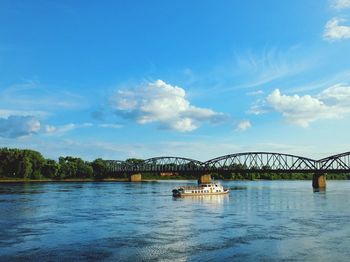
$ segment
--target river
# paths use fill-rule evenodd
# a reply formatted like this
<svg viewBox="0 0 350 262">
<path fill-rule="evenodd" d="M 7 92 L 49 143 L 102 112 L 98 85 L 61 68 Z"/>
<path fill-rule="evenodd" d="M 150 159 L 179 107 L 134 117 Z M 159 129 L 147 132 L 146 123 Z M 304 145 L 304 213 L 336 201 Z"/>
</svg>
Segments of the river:
<svg viewBox="0 0 350 262">
<path fill-rule="evenodd" d="M 178 185 L 195 184 L 195 181 L 157 181 L 137 183 L 95 182 L 77 183 L 32 183 L 0 184 L 0 261 L 225 261 L 348 261 L 350 254 L 350 181 L 327 181 L 327 190 L 323 192 L 313 192 L 310 181 L 226 181 L 221 184 L 232 189 L 228 196 L 199 197 L 175 199 L 171 196 L 171 189 Z"/>
</svg>

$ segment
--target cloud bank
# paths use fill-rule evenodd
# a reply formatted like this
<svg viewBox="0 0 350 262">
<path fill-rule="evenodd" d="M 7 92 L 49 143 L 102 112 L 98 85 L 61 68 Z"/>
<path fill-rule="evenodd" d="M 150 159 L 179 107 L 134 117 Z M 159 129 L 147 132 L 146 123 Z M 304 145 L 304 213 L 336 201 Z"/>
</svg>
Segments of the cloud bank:
<svg viewBox="0 0 350 262">
<path fill-rule="evenodd" d="M 0 137 L 11 138 L 16 138 L 26 136 L 33 134 L 38 133 L 40 129 L 40 124 L 39 120 L 32 116 L 20 116 L 12 115 L 5 118 L 0 118 Z"/>
<path fill-rule="evenodd" d="M 350 26 L 339 25 L 341 24 L 339 23 L 346 22 L 346 19 L 340 18 L 334 18 L 330 20 L 329 20 L 326 25 L 325 28 L 323 38 L 329 41 L 332 41 L 344 39 L 349 39 L 350 37 Z"/>
<path fill-rule="evenodd" d="M 117 110 L 117 114 L 123 117 L 136 120 L 138 124 L 158 123 L 160 128 L 169 129 L 182 132 L 187 132 L 195 130 L 204 122 L 208 122 L 215 123 L 223 120 L 224 116 L 222 113 L 216 112 L 211 109 L 193 106 L 187 99 L 185 90 L 180 87 L 168 84 L 161 80 L 157 80 L 154 82 L 148 83 L 135 89 L 119 90 L 116 97 L 112 101 L 113 105 Z"/>
<path fill-rule="evenodd" d="M 339 10 L 345 9 L 350 7 L 350 0 L 333 0 L 331 4 L 332 7 Z"/>
<path fill-rule="evenodd" d="M 350 113 L 350 86 L 347 86 L 339 84 L 326 89 L 319 94 L 315 96 L 306 95 L 302 96 L 296 95 L 290 96 L 286 95 L 282 95 L 279 89 L 274 90 L 266 99 L 268 105 L 274 110 L 281 113 L 288 122 L 304 127 L 308 127 L 313 122 L 324 119 L 336 119 L 341 118 Z"/>
</svg>

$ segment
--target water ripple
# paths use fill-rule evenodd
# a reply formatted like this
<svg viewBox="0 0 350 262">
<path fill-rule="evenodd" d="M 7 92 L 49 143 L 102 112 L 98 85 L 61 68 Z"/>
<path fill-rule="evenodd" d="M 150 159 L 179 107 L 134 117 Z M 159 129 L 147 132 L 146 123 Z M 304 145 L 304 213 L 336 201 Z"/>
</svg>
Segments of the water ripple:
<svg viewBox="0 0 350 262">
<path fill-rule="evenodd" d="M 230 196 L 200 197 L 178 199 L 171 197 L 171 190 L 180 183 L 176 181 L 167 181 L 152 183 L 78 183 L 0 184 L 0 261 L 203 261 L 329 261 L 346 261 L 350 255 L 348 248 L 350 241 L 350 211 L 347 204 L 350 196 L 350 183 L 346 181 L 340 183 L 330 181 L 326 192 L 321 194 L 312 192 L 310 181 L 282 181 L 224 182 L 224 186 L 231 189 Z M 180 184 L 191 184 L 192 182 L 181 181 Z"/>
</svg>

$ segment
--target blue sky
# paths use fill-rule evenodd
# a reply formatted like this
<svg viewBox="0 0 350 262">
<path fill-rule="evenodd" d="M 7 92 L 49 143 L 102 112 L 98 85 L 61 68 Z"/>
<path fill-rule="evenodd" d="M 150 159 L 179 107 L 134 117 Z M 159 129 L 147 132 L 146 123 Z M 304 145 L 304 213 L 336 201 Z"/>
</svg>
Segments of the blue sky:
<svg viewBox="0 0 350 262">
<path fill-rule="evenodd" d="M 318 158 L 350 150 L 348 135 L 350 124 L 350 0 L 334 0 L 280 1 L 274 0 L 210 1 L 31 1 L 1 0 L 0 8 L 0 146 L 28 148 L 41 151 L 46 157 L 55 158 L 62 155 L 79 156 L 88 160 L 100 157 L 107 159 L 146 158 L 166 155 L 187 157 L 204 160 L 230 153 L 252 151 L 282 152 Z"/>
</svg>

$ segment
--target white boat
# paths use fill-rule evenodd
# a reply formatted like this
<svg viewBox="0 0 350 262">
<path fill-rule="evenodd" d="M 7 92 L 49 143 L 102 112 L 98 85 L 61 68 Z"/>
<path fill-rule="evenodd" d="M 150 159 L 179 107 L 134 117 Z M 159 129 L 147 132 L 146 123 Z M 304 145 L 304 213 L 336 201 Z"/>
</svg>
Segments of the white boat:
<svg viewBox="0 0 350 262">
<path fill-rule="evenodd" d="M 181 186 L 172 190 L 173 196 L 176 197 L 192 196 L 213 195 L 218 195 L 227 194 L 229 193 L 229 189 L 225 188 L 218 183 L 208 183 L 206 184 L 201 184 L 197 186 Z"/>
</svg>

